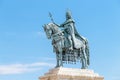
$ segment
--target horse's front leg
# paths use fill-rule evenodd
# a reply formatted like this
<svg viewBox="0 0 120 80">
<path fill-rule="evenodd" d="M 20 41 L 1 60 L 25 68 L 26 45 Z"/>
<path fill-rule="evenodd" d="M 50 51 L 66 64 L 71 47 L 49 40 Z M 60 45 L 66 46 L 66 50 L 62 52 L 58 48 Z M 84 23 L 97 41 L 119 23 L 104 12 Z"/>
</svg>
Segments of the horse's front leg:
<svg viewBox="0 0 120 80">
<path fill-rule="evenodd" d="M 59 43 L 55 44 L 57 45 L 56 48 L 56 53 L 57 51 L 56 55 L 57 63 L 56 67 L 60 67 L 63 66 L 62 57 L 62 53 L 61 44 Z"/>
<path fill-rule="evenodd" d="M 59 56 L 60 54 L 60 61 L 59 59 L 60 64 L 59 62 L 61 68 L 62 65 L 63 67 L 63 63 L 62 59 L 63 61 L 62 56 L 62 52 L 60 52 Z"/>
<path fill-rule="evenodd" d="M 59 61 L 59 55 L 60 54 L 56 53 L 56 62 L 57 60 L 56 64 L 55 68 L 56 68 L 60 66 Z"/>
<path fill-rule="evenodd" d="M 59 51 L 60 61 L 60 67 L 63 66 L 63 56 L 62 54 L 63 50 L 62 52 L 63 48 L 62 50 L 63 44 L 62 46 L 62 42 L 63 41 L 59 42 L 59 48 L 58 46 Z"/>
</svg>

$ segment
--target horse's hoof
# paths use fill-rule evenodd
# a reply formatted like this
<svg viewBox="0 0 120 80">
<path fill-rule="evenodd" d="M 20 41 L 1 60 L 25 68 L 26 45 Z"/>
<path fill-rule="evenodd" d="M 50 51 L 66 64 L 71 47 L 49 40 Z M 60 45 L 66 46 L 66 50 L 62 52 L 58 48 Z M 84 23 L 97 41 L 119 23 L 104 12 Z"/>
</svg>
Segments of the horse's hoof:
<svg viewBox="0 0 120 80">
<path fill-rule="evenodd" d="M 87 67 L 81 67 L 81 69 L 87 69 Z"/>
<path fill-rule="evenodd" d="M 55 66 L 55 68 L 58 68 L 60 66 Z"/>
<path fill-rule="evenodd" d="M 58 68 L 63 66 L 56 65 L 55 68 Z"/>
</svg>

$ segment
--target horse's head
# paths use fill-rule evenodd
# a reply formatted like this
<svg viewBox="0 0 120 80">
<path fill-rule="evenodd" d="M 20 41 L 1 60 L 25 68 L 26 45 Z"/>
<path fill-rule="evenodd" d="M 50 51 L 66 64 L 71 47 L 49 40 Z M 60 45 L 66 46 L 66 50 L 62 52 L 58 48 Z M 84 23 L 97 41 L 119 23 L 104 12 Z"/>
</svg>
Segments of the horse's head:
<svg viewBox="0 0 120 80">
<path fill-rule="evenodd" d="M 46 23 L 43 27 L 48 39 L 51 39 L 52 33 L 52 31 L 51 26 L 50 26 L 47 24 Z"/>
<path fill-rule="evenodd" d="M 44 31 L 45 31 L 48 38 L 49 39 L 51 39 L 52 35 L 56 34 L 56 33 L 60 32 L 59 28 L 57 27 L 59 26 L 53 23 L 49 23 L 49 24 L 44 25 Z"/>
</svg>

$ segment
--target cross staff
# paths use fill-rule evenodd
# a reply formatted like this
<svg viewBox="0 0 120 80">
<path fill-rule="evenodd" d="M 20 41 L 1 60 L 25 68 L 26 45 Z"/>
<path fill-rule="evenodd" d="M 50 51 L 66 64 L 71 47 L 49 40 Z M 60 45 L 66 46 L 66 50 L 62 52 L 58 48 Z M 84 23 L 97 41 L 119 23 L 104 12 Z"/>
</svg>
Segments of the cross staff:
<svg viewBox="0 0 120 80">
<path fill-rule="evenodd" d="M 49 11 L 49 16 L 52 22 L 54 23 L 54 21 L 51 13 Z"/>
</svg>

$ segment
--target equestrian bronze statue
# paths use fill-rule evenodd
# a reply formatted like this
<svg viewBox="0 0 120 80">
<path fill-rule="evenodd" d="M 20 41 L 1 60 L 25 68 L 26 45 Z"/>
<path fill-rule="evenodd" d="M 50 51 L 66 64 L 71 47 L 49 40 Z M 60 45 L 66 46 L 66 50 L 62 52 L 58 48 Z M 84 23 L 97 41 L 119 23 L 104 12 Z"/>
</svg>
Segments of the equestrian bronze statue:
<svg viewBox="0 0 120 80">
<path fill-rule="evenodd" d="M 82 64 L 82 65 L 81 69 L 85 69 L 88 68 L 89 64 L 90 64 L 89 59 L 89 51 L 88 42 L 86 38 L 80 35 L 77 31 L 75 27 L 75 23 L 73 19 L 72 18 L 70 11 L 67 11 L 66 14 L 66 20 L 63 24 L 59 25 L 55 23 L 54 22 L 52 18 L 51 13 L 50 15 L 52 22 L 44 25 L 43 27 L 46 34 L 47 38 L 52 40 L 53 50 L 56 54 L 56 59 L 57 61 L 56 68 L 59 67 L 63 66 L 63 63 L 69 63 L 67 64 L 75 63 L 80 61 Z"/>
</svg>

